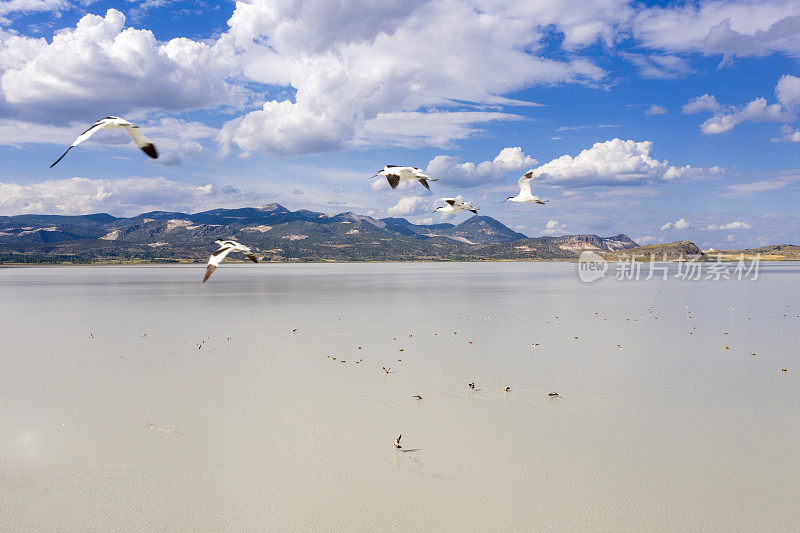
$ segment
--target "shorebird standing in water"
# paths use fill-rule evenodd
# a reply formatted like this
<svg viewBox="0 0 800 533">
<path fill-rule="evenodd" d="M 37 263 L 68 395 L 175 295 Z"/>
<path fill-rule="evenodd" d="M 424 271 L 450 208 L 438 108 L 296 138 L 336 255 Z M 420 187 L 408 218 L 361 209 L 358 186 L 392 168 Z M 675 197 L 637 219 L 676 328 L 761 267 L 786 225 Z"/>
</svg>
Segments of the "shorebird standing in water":
<svg viewBox="0 0 800 533">
<path fill-rule="evenodd" d="M 426 189 L 430 190 L 430 186 L 428 185 L 428 181 L 435 181 L 439 178 L 432 178 L 424 173 L 421 169 L 415 167 L 391 165 L 387 165 L 370 178 L 381 176 L 386 177 L 391 188 L 395 190 L 401 181 L 407 181 L 416 180 L 420 182 Z"/>
<path fill-rule="evenodd" d="M 543 200 L 538 197 L 533 195 L 531 189 L 531 182 L 533 175 L 533 171 L 529 171 L 518 180 L 518 184 L 520 188 L 520 193 L 516 196 L 509 197 L 503 202 L 513 202 L 518 203 L 533 202 L 544 205 L 548 200 Z"/>
<path fill-rule="evenodd" d="M 50 169 L 63 159 L 71 149 L 89 138 L 95 133 L 101 129 L 112 129 L 125 128 L 127 132 L 142 151 L 152 158 L 158 158 L 158 154 L 154 145 L 144 135 L 140 133 L 137 126 L 120 117 L 108 116 L 99 120 L 81 134 L 76 139 L 72 144 L 55 162 L 50 165 Z"/>
<path fill-rule="evenodd" d="M 473 382 L 468 384 L 469 387 L 474 390 L 475 388 L 475 383 Z"/>
<path fill-rule="evenodd" d="M 390 373 L 391 367 L 390 367 L 387 369 L 386 367 L 382 367 L 382 368 L 386 374 Z"/>
<path fill-rule="evenodd" d="M 413 396 L 415 399 L 419 400 L 423 399 L 421 395 L 418 394 Z"/>
<path fill-rule="evenodd" d="M 398 449 L 401 449 L 400 440 L 402 436 L 401 434 L 394 442 L 394 446 Z"/>
<path fill-rule="evenodd" d="M 207 267 L 203 282 L 206 282 L 220 264 L 229 253 L 233 251 L 243 252 L 251 261 L 258 263 L 258 258 L 252 253 L 250 248 L 235 241 L 219 238 L 214 241 L 219 246 L 218 250 L 212 253 L 208 261 Z"/>
</svg>

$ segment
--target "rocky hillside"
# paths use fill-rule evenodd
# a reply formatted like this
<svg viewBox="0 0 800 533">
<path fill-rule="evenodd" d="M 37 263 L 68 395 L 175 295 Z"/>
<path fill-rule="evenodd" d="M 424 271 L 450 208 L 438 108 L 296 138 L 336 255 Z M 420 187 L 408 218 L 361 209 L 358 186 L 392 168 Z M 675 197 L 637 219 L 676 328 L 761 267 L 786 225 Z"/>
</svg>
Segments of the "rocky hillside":
<svg viewBox="0 0 800 533">
<path fill-rule="evenodd" d="M 570 235 L 557 237 L 526 238 L 484 247 L 484 253 L 488 256 L 498 259 L 520 260 L 531 259 L 573 259 L 578 257 L 581 252 L 589 250 L 600 253 L 634 248 L 638 245 L 626 235 L 622 234 L 612 237 L 599 237 L 595 235 Z"/>
<path fill-rule="evenodd" d="M 705 260 L 705 255 L 692 241 L 678 241 L 671 243 L 641 246 L 614 251 L 602 255 L 608 260 L 623 260 L 635 256 L 637 261 L 650 261 L 651 257 L 657 261 L 674 261 L 683 258 L 688 260 L 698 256 L 698 260 Z"/>
<path fill-rule="evenodd" d="M 459 224 L 416 225 L 403 218 L 376 219 L 354 213 L 325 214 L 306 210 L 291 211 L 276 203 L 256 208 L 220 209 L 191 214 L 187 213 L 155 211 L 128 218 L 119 218 L 106 214 L 75 216 L 43 215 L 23 215 L 0 218 L 0 262 L 174 261 L 204 261 L 215 247 L 213 240 L 217 237 L 232 237 L 250 246 L 267 260 L 286 261 L 474 260 L 491 259 L 555 259 L 574 258 L 583 250 L 607 251 L 635 247 L 635 243 L 624 235 L 609 238 L 587 235 L 530 239 L 490 217 L 474 216 Z"/>
</svg>

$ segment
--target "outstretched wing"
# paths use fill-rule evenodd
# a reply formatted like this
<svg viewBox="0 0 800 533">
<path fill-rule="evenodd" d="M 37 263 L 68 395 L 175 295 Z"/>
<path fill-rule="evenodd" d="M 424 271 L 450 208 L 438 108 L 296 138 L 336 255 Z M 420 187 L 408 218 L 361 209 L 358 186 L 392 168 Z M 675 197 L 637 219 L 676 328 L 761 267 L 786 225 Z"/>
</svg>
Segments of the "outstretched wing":
<svg viewBox="0 0 800 533">
<path fill-rule="evenodd" d="M 211 254 L 208 261 L 208 264 L 218 266 L 222 261 L 234 248 L 231 246 L 223 246 L 216 251 Z"/>
<path fill-rule="evenodd" d="M 139 148 L 150 157 L 155 159 L 158 158 L 158 153 L 153 143 L 150 141 L 139 131 L 138 126 L 133 125 L 124 127 Z"/>
<path fill-rule="evenodd" d="M 205 275 L 202 281 L 204 283 L 208 280 L 215 270 L 216 270 L 217 266 L 210 264 L 207 267 Z"/>
<path fill-rule="evenodd" d="M 531 186 L 532 172 L 528 172 L 519 179 L 518 182 L 520 189 L 521 194 L 527 193 L 526 194 L 530 195 L 532 194 L 531 190 Z"/>
<path fill-rule="evenodd" d="M 399 175 L 391 174 L 387 174 L 386 176 L 389 184 L 392 189 L 396 189 L 399 184 L 400 180 L 400 176 Z"/>
<path fill-rule="evenodd" d="M 111 121 L 114 117 L 104 117 L 96 122 L 81 134 L 76 139 L 70 146 L 55 162 L 50 165 L 50 169 L 63 159 L 70 150 L 92 136 L 93 134 Z"/>
</svg>

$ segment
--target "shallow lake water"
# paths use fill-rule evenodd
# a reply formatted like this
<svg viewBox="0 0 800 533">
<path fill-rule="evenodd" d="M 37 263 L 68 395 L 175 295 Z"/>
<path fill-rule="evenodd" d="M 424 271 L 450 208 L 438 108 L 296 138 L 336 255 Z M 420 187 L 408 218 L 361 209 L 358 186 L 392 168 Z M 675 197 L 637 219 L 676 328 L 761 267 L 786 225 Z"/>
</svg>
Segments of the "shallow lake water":
<svg viewBox="0 0 800 533">
<path fill-rule="evenodd" d="M 575 263 L 425 263 L 421 264 L 225 264 L 203 285 L 204 265 L 0 268 L 0 530 L 260 530 L 441 531 L 445 530 L 666 531 L 796 531 L 800 520 L 800 264 L 762 264 L 758 280 L 660 280 L 580 282 Z M 400 433 L 402 450 L 392 446 Z"/>
</svg>

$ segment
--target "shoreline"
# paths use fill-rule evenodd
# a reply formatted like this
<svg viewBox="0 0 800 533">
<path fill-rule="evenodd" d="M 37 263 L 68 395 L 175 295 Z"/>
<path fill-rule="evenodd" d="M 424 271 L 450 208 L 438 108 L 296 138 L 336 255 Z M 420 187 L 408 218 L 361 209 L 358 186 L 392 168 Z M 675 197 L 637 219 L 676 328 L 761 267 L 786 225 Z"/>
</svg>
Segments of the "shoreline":
<svg viewBox="0 0 800 533">
<path fill-rule="evenodd" d="M 427 263 L 431 264 L 450 263 L 566 263 L 575 264 L 579 262 L 578 258 L 570 259 L 546 259 L 496 259 L 474 260 L 413 260 L 353 261 L 333 260 L 292 261 L 260 261 L 260 264 L 278 264 L 282 265 L 295 264 L 414 264 Z M 74 263 L 69 262 L 55 263 L 42 262 L 38 263 L 0 263 L 0 268 L 9 267 L 59 267 L 70 266 L 74 267 L 87 266 L 155 266 L 178 265 L 204 265 L 205 261 L 146 261 L 124 262 L 99 261 Z M 792 258 L 781 259 L 772 257 L 766 258 L 762 257 L 758 260 L 763 263 L 800 263 L 800 259 Z M 737 255 L 723 254 L 722 263 L 735 263 L 739 259 Z M 653 263 L 660 263 L 675 264 L 690 261 L 667 260 L 660 260 Z M 226 261 L 227 264 L 253 264 L 249 261 Z M 752 254 L 744 254 L 744 261 L 753 261 L 756 256 Z M 697 262 L 702 263 L 716 263 L 712 258 Z M 621 261 L 608 260 L 609 264 L 625 263 L 629 261 Z M 636 263 L 650 263 L 651 261 L 637 260 Z"/>
</svg>

